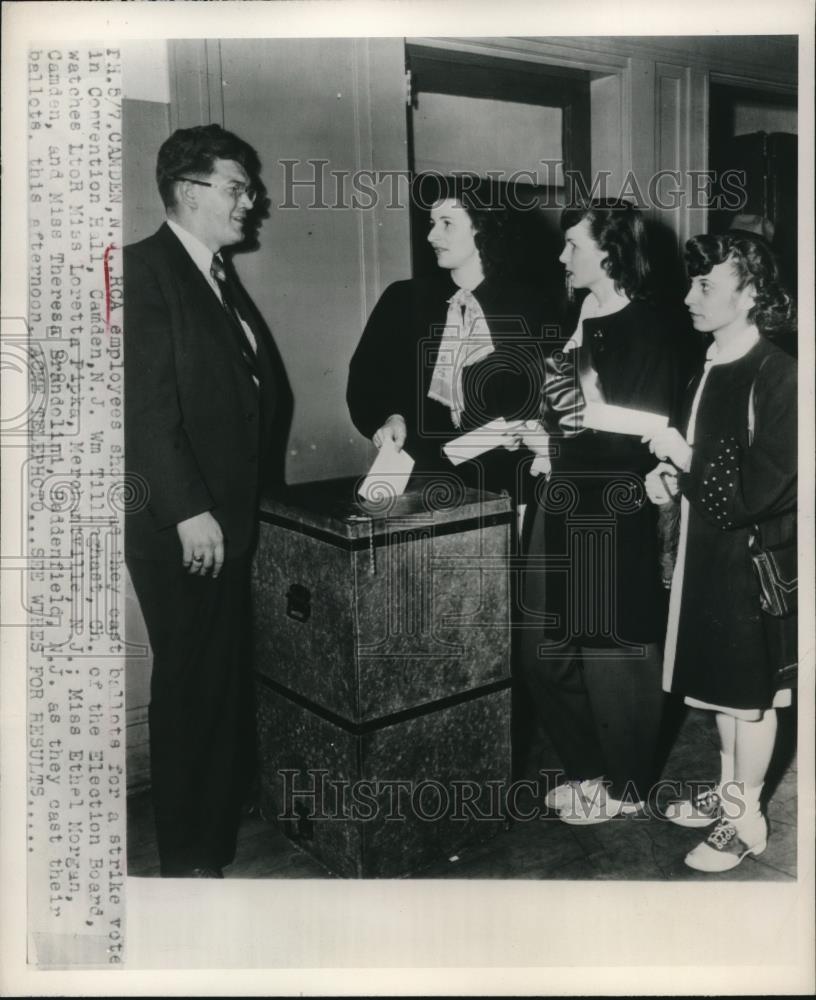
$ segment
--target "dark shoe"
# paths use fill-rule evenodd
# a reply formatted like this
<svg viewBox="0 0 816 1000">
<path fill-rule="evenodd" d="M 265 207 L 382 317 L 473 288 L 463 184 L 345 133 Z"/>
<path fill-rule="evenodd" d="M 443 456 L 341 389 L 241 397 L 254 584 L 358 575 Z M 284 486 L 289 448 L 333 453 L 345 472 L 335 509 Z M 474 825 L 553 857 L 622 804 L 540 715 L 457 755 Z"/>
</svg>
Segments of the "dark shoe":
<svg viewBox="0 0 816 1000">
<path fill-rule="evenodd" d="M 202 866 L 190 868 L 182 867 L 166 868 L 161 871 L 161 878 L 208 878 L 223 879 L 223 874 L 221 869 L 216 867 Z"/>
<path fill-rule="evenodd" d="M 260 818 L 262 815 L 259 794 L 254 794 L 242 803 L 240 815 L 242 819 Z"/>
<path fill-rule="evenodd" d="M 223 879 L 223 874 L 221 869 L 208 867 L 195 867 L 181 877 L 200 878 L 206 878 Z"/>
</svg>

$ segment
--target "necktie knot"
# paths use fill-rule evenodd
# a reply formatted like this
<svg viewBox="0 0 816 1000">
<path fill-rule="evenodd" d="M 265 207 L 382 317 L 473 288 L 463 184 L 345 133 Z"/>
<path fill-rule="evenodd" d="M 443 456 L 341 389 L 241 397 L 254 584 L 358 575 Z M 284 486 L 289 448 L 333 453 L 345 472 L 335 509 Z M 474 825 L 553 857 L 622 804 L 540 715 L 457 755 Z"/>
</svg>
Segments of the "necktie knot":
<svg viewBox="0 0 816 1000">
<path fill-rule="evenodd" d="M 223 262 L 218 255 L 213 255 L 210 271 L 211 275 L 217 283 L 222 284 L 226 283 L 226 273 Z"/>
</svg>

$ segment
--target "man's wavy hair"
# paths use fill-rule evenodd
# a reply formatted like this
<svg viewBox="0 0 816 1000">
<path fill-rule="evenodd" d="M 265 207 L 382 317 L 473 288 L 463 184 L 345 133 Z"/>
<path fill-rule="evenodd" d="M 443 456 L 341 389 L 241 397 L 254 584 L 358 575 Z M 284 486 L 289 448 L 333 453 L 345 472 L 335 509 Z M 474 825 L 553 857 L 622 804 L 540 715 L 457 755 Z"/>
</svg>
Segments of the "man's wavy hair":
<svg viewBox="0 0 816 1000">
<path fill-rule="evenodd" d="M 595 199 L 565 208 L 559 221 L 562 233 L 586 220 L 593 240 L 606 256 L 601 265 L 614 283 L 616 289 L 623 292 L 631 299 L 643 299 L 648 297 L 649 268 L 645 226 L 641 212 L 631 202 L 621 199 Z"/>
<path fill-rule="evenodd" d="M 733 231 L 719 235 L 699 235 L 688 240 L 685 247 L 685 261 L 689 278 L 708 274 L 714 266 L 730 261 L 737 275 L 739 291 L 751 284 L 755 293 L 755 302 L 747 317 L 762 333 L 771 337 L 791 329 L 795 322 L 795 306 L 790 296 L 780 284 L 778 266 L 773 252 L 761 237 L 747 232 Z"/>
<path fill-rule="evenodd" d="M 416 177 L 411 195 L 421 207 L 429 209 L 440 200 L 452 199 L 458 202 L 466 211 L 474 229 L 474 241 L 478 251 L 485 277 L 496 277 L 506 275 L 512 271 L 512 243 L 517 237 L 516 229 L 512 224 L 511 210 L 513 203 L 512 191 L 497 183 L 475 175 L 465 173 L 448 176 L 429 173 Z"/>
<path fill-rule="evenodd" d="M 239 137 L 216 124 L 177 130 L 161 145 L 157 159 L 156 176 L 159 192 L 166 209 L 175 206 L 175 179 L 180 176 L 197 175 L 209 176 L 213 171 L 216 160 L 232 160 L 240 163 L 251 178 L 258 174 L 260 165 L 256 151 Z"/>
</svg>

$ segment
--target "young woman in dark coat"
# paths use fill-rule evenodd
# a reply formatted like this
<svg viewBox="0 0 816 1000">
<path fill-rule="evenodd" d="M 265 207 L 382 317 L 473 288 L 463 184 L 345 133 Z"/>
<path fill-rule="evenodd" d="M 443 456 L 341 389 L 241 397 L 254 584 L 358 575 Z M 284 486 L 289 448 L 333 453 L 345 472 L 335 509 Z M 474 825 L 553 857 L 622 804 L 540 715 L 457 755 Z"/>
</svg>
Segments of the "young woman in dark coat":
<svg viewBox="0 0 816 1000">
<path fill-rule="evenodd" d="M 648 272 L 644 226 L 639 211 L 626 201 L 601 200 L 563 212 L 561 226 L 566 243 L 560 259 L 573 289 L 588 289 L 576 330 L 559 363 L 583 390 L 563 393 L 576 402 L 572 413 L 555 394 L 558 381 L 548 378 L 543 391 L 542 422 L 548 433 L 551 470 L 539 479 L 523 587 L 522 660 L 525 677 L 560 758 L 566 779 L 548 792 L 546 802 L 568 824 L 598 823 L 642 807 L 654 778 L 656 750 L 662 707 L 660 644 L 665 630 L 665 590 L 661 581 L 657 518 L 645 495 L 644 478 L 652 463 L 647 447 L 636 436 L 581 427 L 586 400 L 670 416 L 677 395 L 678 377 L 673 322 L 644 298 Z"/>
<path fill-rule="evenodd" d="M 444 444 L 501 416 L 512 422 L 536 413 L 543 358 L 542 328 L 552 320 L 540 290 L 511 280 L 505 238 L 509 222 L 506 197 L 498 189 L 469 176 L 450 181 L 435 177 L 438 196 L 431 207 L 428 240 L 436 255 L 437 273 L 397 282 L 387 287 L 371 314 L 350 365 L 346 399 L 356 428 L 380 447 L 386 439 L 399 450 L 404 449 L 416 461 L 411 486 L 445 482 L 456 496 L 464 486 L 517 494 L 517 457 L 499 447 L 454 468 L 442 449 Z"/>
<path fill-rule="evenodd" d="M 665 657 L 665 687 L 695 707 L 715 712 L 721 743 L 721 778 L 716 788 L 669 807 L 668 818 L 685 827 L 718 823 L 708 838 L 685 857 L 689 866 L 702 871 L 723 871 L 737 866 L 747 854 L 759 855 L 767 844 L 767 822 L 761 811 L 760 796 L 775 742 L 777 708 L 791 703 L 791 692 L 782 670 L 796 664 L 796 613 L 774 618 L 761 609 L 760 590 L 751 552 L 751 536 L 758 534 L 764 547 L 787 547 L 795 553 L 797 485 L 797 400 L 796 361 L 765 337 L 792 326 L 793 303 L 779 285 L 775 260 L 761 238 L 747 234 L 697 236 L 686 244 L 686 262 L 692 285 L 686 300 L 696 330 L 713 335 L 703 372 L 690 384 L 682 432 L 672 427 L 654 436 L 649 447 L 662 462 L 647 478 L 648 493 L 655 503 L 665 503 L 678 490 L 682 497 L 680 543 L 672 587 Z"/>
</svg>

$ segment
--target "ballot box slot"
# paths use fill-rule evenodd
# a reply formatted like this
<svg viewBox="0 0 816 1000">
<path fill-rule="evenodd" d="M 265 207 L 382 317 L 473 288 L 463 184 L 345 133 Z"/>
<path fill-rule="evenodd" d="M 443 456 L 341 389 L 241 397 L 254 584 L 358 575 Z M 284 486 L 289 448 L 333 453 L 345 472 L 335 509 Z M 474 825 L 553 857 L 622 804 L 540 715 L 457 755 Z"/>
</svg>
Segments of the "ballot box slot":
<svg viewBox="0 0 816 1000">
<path fill-rule="evenodd" d="M 337 727 L 354 736 L 363 736 L 412 719 L 437 712 L 444 709 L 478 699 L 510 687 L 511 679 L 507 677 L 498 681 L 407 709 L 362 722 L 355 723 L 333 712 L 262 674 L 256 673 L 256 681 L 262 685 Z"/>
</svg>

